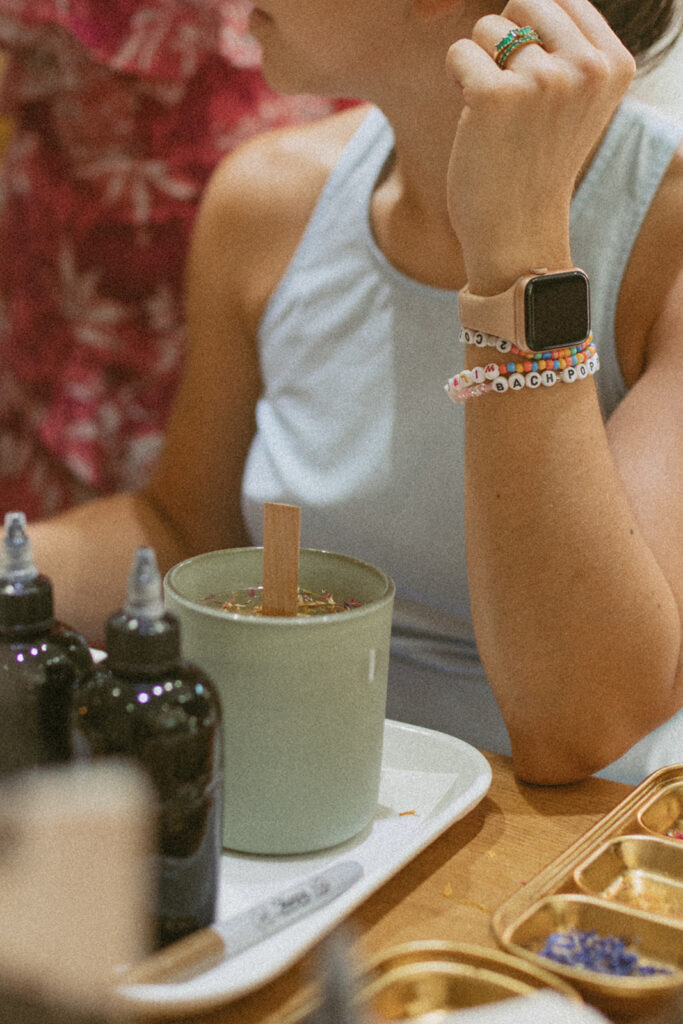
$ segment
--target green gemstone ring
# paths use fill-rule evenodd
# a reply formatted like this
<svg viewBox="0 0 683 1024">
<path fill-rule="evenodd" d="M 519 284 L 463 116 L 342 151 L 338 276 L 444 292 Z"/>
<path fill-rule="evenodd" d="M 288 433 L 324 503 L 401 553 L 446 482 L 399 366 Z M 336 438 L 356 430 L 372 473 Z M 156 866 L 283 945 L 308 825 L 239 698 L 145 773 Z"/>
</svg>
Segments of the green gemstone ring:
<svg viewBox="0 0 683 1024">
<path fill-rule="evenodd" d="M 495 51 L 495 60 L 498 66 L 503 69 L 510 55 L 517 49 L 522 46 L 532 43 L 537 44 L 542 46 L 542 40 L 532 27 L 526 25 L 525 27 L 512 29 L 496 44 Z"/>
</svg>

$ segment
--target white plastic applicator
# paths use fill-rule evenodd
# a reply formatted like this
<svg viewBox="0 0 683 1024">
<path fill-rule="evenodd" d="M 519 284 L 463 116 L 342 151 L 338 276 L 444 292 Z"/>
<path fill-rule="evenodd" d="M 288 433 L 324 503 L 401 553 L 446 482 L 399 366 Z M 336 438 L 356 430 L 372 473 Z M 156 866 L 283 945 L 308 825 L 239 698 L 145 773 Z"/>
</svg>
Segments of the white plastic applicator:
<svg viewBox="0 0 683 1024">
<path fill-rule="evenodd" d="M 0 577 L 13 583 L 28 581 L 36 578 L 39 573 L 34 561 L 30 540 L 26 532 L 26 517 L 23 512 L 14 511 L 6 513 L 4 521 L 4 534 L 2 546 L 2 560 L 0 564 Z"/>
</svg>

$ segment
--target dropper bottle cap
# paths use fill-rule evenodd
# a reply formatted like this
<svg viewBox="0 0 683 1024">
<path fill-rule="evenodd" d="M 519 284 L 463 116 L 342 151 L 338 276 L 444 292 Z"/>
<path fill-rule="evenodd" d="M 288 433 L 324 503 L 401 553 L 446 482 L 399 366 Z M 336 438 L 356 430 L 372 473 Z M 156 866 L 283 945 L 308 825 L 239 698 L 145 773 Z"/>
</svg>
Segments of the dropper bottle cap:
<svg viewBox="0 0 683 1024">
<path fill-rule="evenodd" d="M 26 531 L 26 517 L 23 512 L 13 511 L 6 513 L 4 521 L 4 533 L 0 555 L 0 628 L 5 632 L 19 633 L 29 630 L 41 631 L 50 627 L 54 621 L 52 589 L 49 579 L 39 573 L 34 561 L 31 543 Z"/>
<path fill-rule="evenodd" d="M 178 662 L 180 655 L 179 621 L 165 610 L 163 599 L 162 580 L 154 550 L 150 547 L 139 547 L 135 554 L 129 576 L 126 600 L 122 609 L 109 618 L 106 628 L 106 644 L 108 655 L 108 665 L 112 671 L 127 674 L 152 675 L 169 668 Z"/>
</svg>

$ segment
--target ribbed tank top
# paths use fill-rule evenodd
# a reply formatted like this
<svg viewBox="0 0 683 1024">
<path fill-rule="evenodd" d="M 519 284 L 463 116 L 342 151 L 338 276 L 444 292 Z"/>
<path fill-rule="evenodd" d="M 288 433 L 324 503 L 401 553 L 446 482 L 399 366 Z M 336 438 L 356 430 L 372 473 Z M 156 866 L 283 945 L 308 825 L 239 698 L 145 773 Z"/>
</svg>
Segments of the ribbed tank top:
<svg viewBox="0 0 683 1024">
<path fill-rule="evenodd" d="M 258 334 L 264 390 L 257 407 L 257 433 L 249 453 L 243 485 L 243 512 L 254 543 L 261 543 L 263 501 L 291 502 L 302 506 L 302 543 L 306 546 L 348 553 L 381 567 L 395 579 L 397 591 L 392 642 L 388 715 L 450 732 L 482 748 L 509 753 L 508 735 L 478 658 L 470 614 L 464 539 L 464 411 L 447 400 L 442 385 L 463 365 L 464 353 L 458 339 L 457 293 L 414 282 L 389 263 L 375 241 L 370 224 L 370 197 L 393 149 L 392 129 L 380 111 L 373 108 L 355 133 L 329 177 L 290 264 L 265 309 Z M 616 355 L 613 324 L 619 288 L 634 241 L 660 181 L 683 134 L 683 126 L 630 99 L 621 105 L 572 201 L 570 226 L 573 259 L 590 277 L 593 330 L 602 363 L 596 381 L 604 416 L 608 416 L 626 392 Z M 637 758 L 630 776 L 646 774 L 645 754 Z M 683 748 L 683 716 L 678 716 L 676 758 Z M 610 777 L 627 778 L 620 759 Z"/>
</svg>

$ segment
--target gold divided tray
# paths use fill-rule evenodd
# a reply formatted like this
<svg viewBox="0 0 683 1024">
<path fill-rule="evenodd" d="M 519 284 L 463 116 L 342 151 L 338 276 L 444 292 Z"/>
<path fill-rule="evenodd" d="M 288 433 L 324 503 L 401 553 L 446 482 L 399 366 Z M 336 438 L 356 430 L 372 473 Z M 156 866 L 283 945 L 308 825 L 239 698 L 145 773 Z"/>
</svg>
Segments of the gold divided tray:
<svg viewBox="0 0 683 1024">
<path fill-rule="evenodd" d="M 514 997 L 531 995 L 540 990 L 551 989 L 580 1004 L 582 1000 L 574 988 L 546 969 L 524 961 L 503 951 L 468 944 L 426 940 L 405 943 L 386 950 L 363 964 L 362 971 L 353 978 L 353 1006 L 359 1020 L 382 1024 L 409 1021 L 413 1024 L 435 1024 L 448 1014 Z M 319 1024 L 319 997 L 307 1000 L 284 1024 Z"/>
<path fill-rule="evenodd" d="M 564 979 L 605 1012 L 627 1016 L 647 1012 L 669 1002 L 683 1001 L 683 840 L 675 836 L 683 833 L 683 763 L 655 771 L 597 824 L 501 906 L 493 915 L 492 926 L 498 942 L 505 950 Z M 540 954 L 547 941 L 557 942 L 557 936 L 596 931 L 599 940 L 614 937 L 631 954 L 636 954 L 638 968 L 654 968 L 656 973 L 625 975 L 563 964 Z"/>
<path fill-rule="evenodd" d="M 410 942 L 387 950 L 368 963 L 360 991 L 360 1004 L 369 1019 L 380 1024 L 393 1021 L 436 1022 L 449 1013 L 510 998 L 531 995 L 538 990 L 550 988 L 580 1003 L 580 998 L 573 988 L 544 968 L 523 961 L 502 951 L 466 944 L 441 941 Z"/>
</svg>

